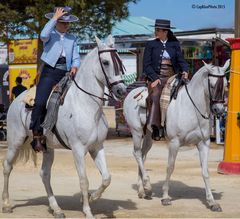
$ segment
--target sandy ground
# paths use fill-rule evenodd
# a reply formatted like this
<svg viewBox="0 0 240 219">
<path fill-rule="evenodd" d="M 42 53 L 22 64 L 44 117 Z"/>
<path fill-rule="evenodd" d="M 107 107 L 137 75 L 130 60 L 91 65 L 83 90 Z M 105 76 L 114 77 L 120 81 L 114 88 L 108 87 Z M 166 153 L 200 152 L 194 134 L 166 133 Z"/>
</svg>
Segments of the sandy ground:
<svg viewBox="0 0 240 219">
<path fill-rule="evenodd" d="M 197 149 L 193 147 L 183 147 L 179 153 L 174 174 L 170 186 L 170 194 L 173 199 L 172 205 L 165 207 L 161 205 L 162 187 L 165 176 L 167 157 L 167 148 L 165 142 L 155 143 L 149 153 L 146 165 L 151 181 L 153 189 L 153 196 L 152 200 L 139 199 L 136 192 L 137 170 L 137 166 L 134 158 L 132 155 L 132 143 L 131 138 L 121 138 L 117 139 L 110 139 L 105 142 L 105 146 L 109 170 L 112 176 L 112 182 L 101 198 L 91 204 L 93 214 L 98 218 L 102 217 L 133 218 L 205 218 L 217 218 L 240 217 L 240 176 L 221 175 L 217 173 L 217 166 L 223 157 L 223 147 L 212 145 L 209 161 L 210 178 L 214 197 L 221 206 L 224 212 L 211 212 L 207 207 L 205 199 L 205 192 L 199 162 Z M 30 161 L 26 164 L 18 163 L 14 168 L 10 180 L 10 192 L 11 202 L 13 206 L 13 213 L 9 214 L 4 214 L 0 213 L 0 218 L 50 218 L 54 217 L 48 211 L 48 202 L 44 188 L 39 175 L 39 171 L 42 155 L 39 156 L 37 169 Z M 80 196 L 79 181 L 73 161 L 71 151 L 57 149 L 55 155 L 55 159 L 52 171 L 52 186 L 59 204 L 67 217 L 75 218 L 84 216 L 82 212 L 82 203 L 80 203 Z M 88 165 L 87 170 L 91 191 L 97 188 L 101 181 L 101 178 L 90 156 L 86 156 Z M 6 152 L 6 147 L 0 147 L 0 159 L 2 160 Z M 0 182 L 1 191 L 3 186 L 3 178 L 1 173 Z M 2 173 L 2 164 L 0 170 Z"/>
</svg>

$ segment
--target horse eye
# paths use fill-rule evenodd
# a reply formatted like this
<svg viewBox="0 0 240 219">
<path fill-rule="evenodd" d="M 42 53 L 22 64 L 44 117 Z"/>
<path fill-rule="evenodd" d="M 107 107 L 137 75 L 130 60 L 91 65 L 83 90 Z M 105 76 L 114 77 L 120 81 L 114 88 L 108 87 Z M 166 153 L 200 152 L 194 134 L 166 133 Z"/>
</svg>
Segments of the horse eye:
<svg viewBox="0 0 240 219">
<path fill-rule="evenodd" d="M 107 65 L 105 66 L 109 65 L 109 61 L 105 60 L 101 62 L 104 64 L 102 65 Z"/>
</svg>

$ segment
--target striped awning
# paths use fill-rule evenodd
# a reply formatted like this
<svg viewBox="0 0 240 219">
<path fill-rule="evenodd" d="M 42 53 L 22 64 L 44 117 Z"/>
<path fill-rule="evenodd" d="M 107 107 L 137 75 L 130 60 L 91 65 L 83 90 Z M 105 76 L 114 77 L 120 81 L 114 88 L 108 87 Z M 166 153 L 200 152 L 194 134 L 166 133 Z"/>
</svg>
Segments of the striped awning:
<svg viewBox="0 0 240 219">
<path fill-rule="evenodd" d="M 130 51 L 130 49 L 117 49 L 117 52 L 121 54 L 122 53 L 129 53 Z M 87 49 L 83 50 L 85 49 L 80 49 L 79 53 L 80 51 L 80 54 L 86 54 L 92 51 L 91 49 Z"/>
<path fill-rule="evenodd" d="M 132 73 L 134 74 L 126 74 L 122 75 L 122 79 L 123 79 L 125 84 L 127 85 L 131 84 L 135 82 L 137 77 L 137 73 Z"/>
</svg>

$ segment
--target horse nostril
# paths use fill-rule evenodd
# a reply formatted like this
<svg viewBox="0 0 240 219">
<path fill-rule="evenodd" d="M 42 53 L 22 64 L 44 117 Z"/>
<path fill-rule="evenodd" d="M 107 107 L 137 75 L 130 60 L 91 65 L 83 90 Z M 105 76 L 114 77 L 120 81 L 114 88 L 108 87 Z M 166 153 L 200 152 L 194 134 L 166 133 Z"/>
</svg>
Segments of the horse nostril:
<svg viewBox="0 0 240 219">
<path fill-rule="evenodd" d="M 117 91 L 117 95 L 118 93 L 121 97 L 122 93 L 121 89 L 118 89 Z"/>
</svg>

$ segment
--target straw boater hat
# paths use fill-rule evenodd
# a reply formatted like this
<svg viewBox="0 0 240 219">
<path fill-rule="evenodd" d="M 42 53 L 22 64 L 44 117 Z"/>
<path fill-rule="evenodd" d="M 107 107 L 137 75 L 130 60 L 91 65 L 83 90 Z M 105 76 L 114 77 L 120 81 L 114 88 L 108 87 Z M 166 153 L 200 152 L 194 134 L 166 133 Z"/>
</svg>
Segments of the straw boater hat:
<svg viewBox="0 0 240 219">
<path fill-rule="evenodd" d="M 57 20 L 60 22 L 75 22 L 79 20 L 78 17 L 75 16 L 71 14 L 70 15 L 71 9 L 72 11 L 71 7 L 66 6 L 64 7 L 60 7 L 64 9 L 64 12 L 68 12 L 62 16 L 62 17 Z M 55 7 L 54 10 L 54 12 L 49 13 L 45 14 L 45 16 L 47 19 L 51 19 L 54 15 L 58 7 Z"/>
<path fill-rule="evenodd" d="M 157 29 L 166 29 L 170 30 L 171 29 L 175 29 L 175 27 L 171 27 L 170 24 L 170 20 L 160 19 L 156 19 L 155 21 L 155 25 L 153 26 L 154 25 L 150 25 L 154 27 Z"/>
</svg>

